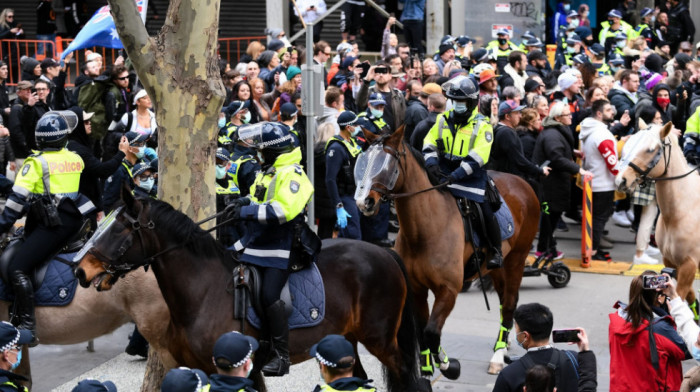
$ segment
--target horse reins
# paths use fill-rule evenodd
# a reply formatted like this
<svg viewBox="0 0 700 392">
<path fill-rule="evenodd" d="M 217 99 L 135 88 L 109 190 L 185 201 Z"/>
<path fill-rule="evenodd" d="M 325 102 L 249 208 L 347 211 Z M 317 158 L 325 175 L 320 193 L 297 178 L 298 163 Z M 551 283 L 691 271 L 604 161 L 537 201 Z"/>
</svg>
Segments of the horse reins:
<svg viewBox="0 0 700 392">
<path fill-rule="evenodd" d="M 650 163 L 646 170 L 643 170 L 637 165 L 632 162 L 628 164 L 634 171 L 638 173 L 642 184 L 648 183 L 650 181 L 669 181 L 683 178 L 697 171 L 699 167 L 690 168 L 692 169 L 684 174 L 668 177 L 664 177 L 668 171 L 668 165 L 669 167 L 672 152 L 671 143 L 665 140 L 661 143 L 662 146 Z M 664 171 L 660 176 L 654 177 L 647 176 L 653 170 L 661 159 L 662 155 L 664 159 Z M 665 152 L 668 151 L 668 154 Z"/>
</svg>

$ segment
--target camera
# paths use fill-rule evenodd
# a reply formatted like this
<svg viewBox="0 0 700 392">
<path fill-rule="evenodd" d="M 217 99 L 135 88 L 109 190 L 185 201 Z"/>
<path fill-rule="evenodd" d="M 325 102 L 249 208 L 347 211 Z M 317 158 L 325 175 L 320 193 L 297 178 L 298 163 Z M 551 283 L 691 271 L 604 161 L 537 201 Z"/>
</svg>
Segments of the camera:
<svg viewBox="0 0 700 392">
<path fill-rule="evenodd" d="M 664 288 L 666 283 L 669 279 L 665 276 L 659 275 L 644 275 L 643 278 L 643 288 L 646 290 L 653 290 L 660 289 Z"/>
<path fill-rule="evenodd" d="M 552 340 L 554 343 L 577 342 L 581 341 L 578 336 L 579 330 L 577 329 L 563 329 L 561 330 L 552 330 Z"/>
<path fill-rule="evenodd" d="M 676 269 L 668 267 L 666 267 L 661 270 L 660 274 L 664 274 L 664 273 L 668 274 L 671 278 L 676 279 L 677 279 L 677 273 Z"/>
</svg>

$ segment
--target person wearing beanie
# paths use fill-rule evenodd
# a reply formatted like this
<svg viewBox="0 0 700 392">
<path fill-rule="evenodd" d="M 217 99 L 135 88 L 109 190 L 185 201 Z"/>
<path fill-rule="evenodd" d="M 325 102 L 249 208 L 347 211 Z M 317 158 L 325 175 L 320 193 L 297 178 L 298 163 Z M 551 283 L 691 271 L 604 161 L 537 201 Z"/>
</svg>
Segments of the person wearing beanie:
<svg viewBox="0 0 700 392">
<path fill-rule="evenodd" d="M 280 53 L 282 49 L 286 49 L 284 42 L 278 39 L 273 39 L 269 41 L 267 46 L 267 50 L 270 50 L 279 54 Z"/>
<path fill-rule="evenodd" d="M 663 65 L 664 61 L 662 57 L 656 53 L 651 53 L 646 57 L 644 65 L 651 72 L 660 74 L 663 73 Z"/>
<path fill-rule="evenodd" d="M 455 59 L 455 50 L 453 45 L 448 43 L 444 43 L 439 46 L 439 56 L 437 60 L 436 59 L 436 64 L 438 68 L 439 75 L 443 75 L 444 68 L 447 63 Z"/>
<path fill-rule="evenodd" d="M 353 198 L 355 191 L 354 169 L 357 158 L 362 151 L 354 136 L 362 135 L 362 129 L 358 122 L 358 117 L 353 112 L 343 111 L 336 121 L 341 132 L 329 139 L 325 147 L 326 169 L 325 182 L 329 197 L 336 209 L 336 225 L 339 230 L 338 237 L 361 240 L 362 236 L 360 224 L 360 213 Z"/>
<path fill-rule="evenodd" d="M 20 62 L 21 66 L 22 72 L 21 80 L 34 81 L 38 79 L 41 75 L 41 69 L 40 62 L 35 59 L 31 57 L 23 57 Z"/>
<path fill-rule="evenodd" d="M 274 51 L 268 50 L 264 50 L 260 55 L 257 60 L 260 67 L 260 71 L 258 75 L 258 78 L 262 79 L 267 85 L 266 91 L 273 91 L 276 85 L 275 75 L 279 75 L 280 71 L 276 69 L 280 64 L 280 60 Z"/>
</svg>

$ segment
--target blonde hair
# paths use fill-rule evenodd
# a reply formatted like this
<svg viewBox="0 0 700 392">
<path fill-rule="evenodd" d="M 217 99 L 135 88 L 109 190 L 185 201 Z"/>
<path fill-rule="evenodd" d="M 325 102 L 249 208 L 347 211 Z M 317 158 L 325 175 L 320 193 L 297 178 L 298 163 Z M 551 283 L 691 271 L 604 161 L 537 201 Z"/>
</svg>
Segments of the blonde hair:
<svg viewBox="0 0 700 392">
<path fill-rule="evenodd" d="M 332 122 L 325 122 L 318 127 L 316 132 L 315 139 L 315 143 L 318 147 L 318 145 L 325 145 L 329 139 L 335 135 L 336 130 Z"/>
<path fill-rule="evenodd" d="M 8 8 L 4 8 L 0 14 L 0 27 L 4 28 L 9 30 L 10 28 L 9 24 L 6 22 L 6 18 L 7 14 L 11 13 L 15 13 L 13 9 Z"/>
<path fill-rule="evenodd" d="M 265 48 L 263 44 L 261 42 L 257 41 L 253 41 L 251 42 L 250 42 L 246 50 L 246 52 L 253 60 L 257 59 L 259 55 Z"/>
</svg>

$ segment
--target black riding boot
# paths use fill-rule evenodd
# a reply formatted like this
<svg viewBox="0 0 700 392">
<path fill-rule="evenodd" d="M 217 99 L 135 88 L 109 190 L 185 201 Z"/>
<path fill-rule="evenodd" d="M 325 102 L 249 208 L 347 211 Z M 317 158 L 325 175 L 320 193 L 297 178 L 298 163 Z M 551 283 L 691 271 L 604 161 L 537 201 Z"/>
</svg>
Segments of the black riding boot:
<svg viewBox="0 0 700 392">
<path fill-rule="evenodd" d="M 267 377 L 283 376 L 289 373 L 290 362 L 288 342 L 289 330 L 287 316 L 285 310 L 285 304 L 283 300 L 279 300 L 270 305 L 266 310 L 266 316 L 274 353 L 274 356 L 262 369 L 263 374 Z"/>
<path fill-rule="evenodd" d="M 29 344 L 30 348 L 38 345 L 38 340 L 36 336 L 34 293 L 33 286 L 30 279 L 21 271 L 15 271 L 12 279 L 13 289 L 15 296 L 15 303 L 16 315 L 18 319 L 16 327 L 19 329 L 26 329 L 31 331 L 33 339 Z"/>
<path fill-rule="evenodd" d="M 491 269 L 502 268 L 503 264 L 503 260 L 501 248 L 501 239 L 500 228 L 497 220 L 495 216 L 492 216 L 491 219 L 486 219 L 486 222 L 485 222 L 487 234 L 489 241 L 492 245 L 492 251 L 493 253 L 492 258 L 487 261 L 486 265 L 487 269 Z"/>
<path fill-rule="evenodd" d="M 146 358 L 148 355 L 149 344 L 147 340 L 142 336 L 138 330 L 137 326 L 134 326 L 134 329 L 132 333 L 129 337 L 129 342 L 125 350 L 126 353 L 133 356 L 140 356 Z"/>
</svg>

